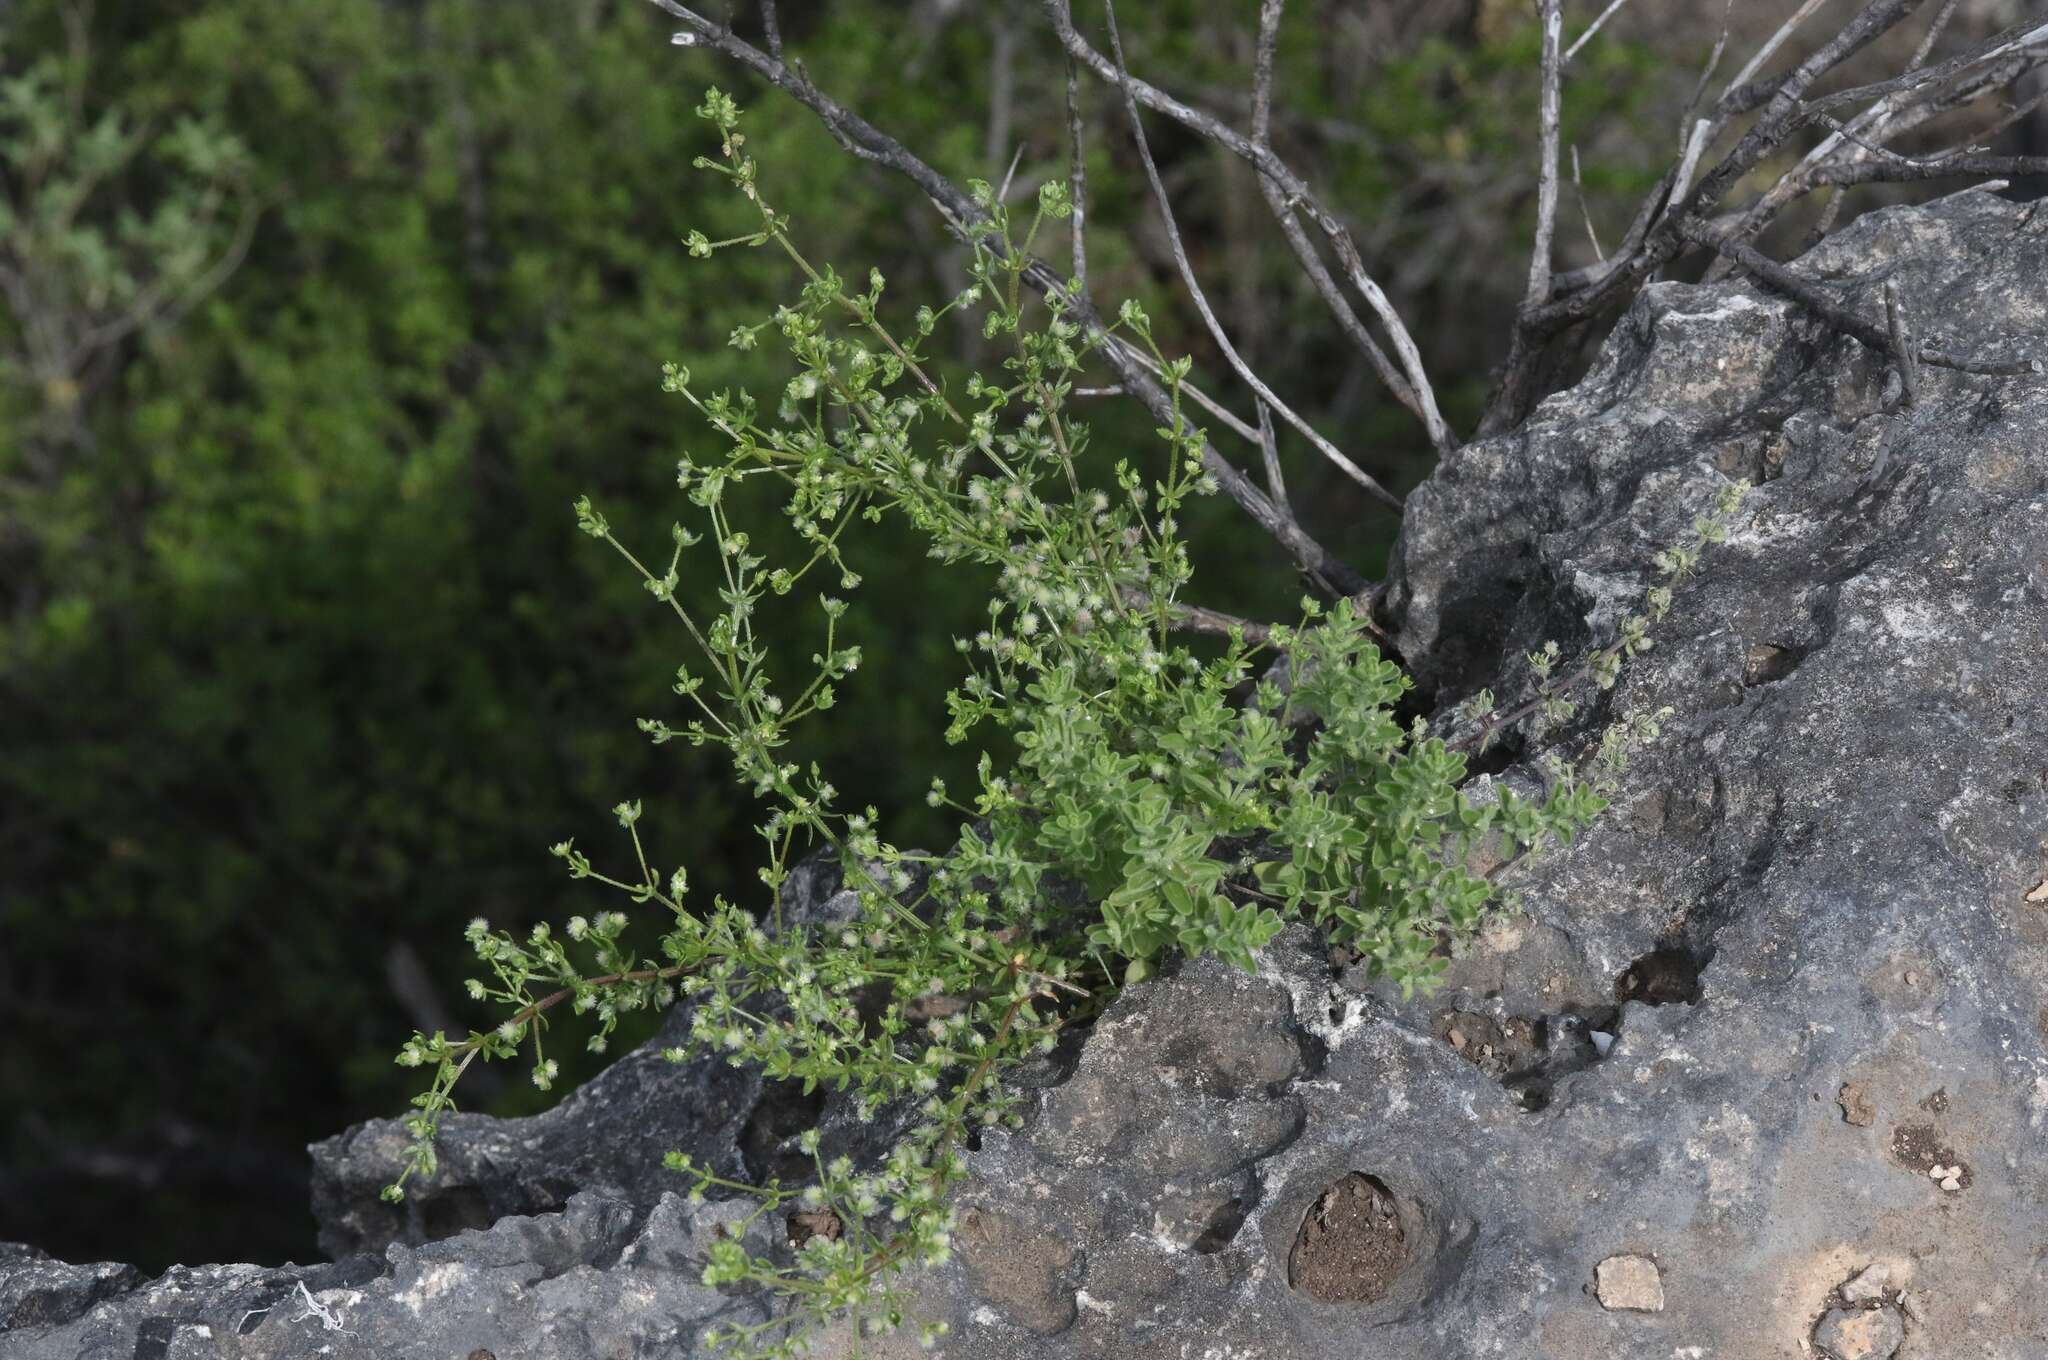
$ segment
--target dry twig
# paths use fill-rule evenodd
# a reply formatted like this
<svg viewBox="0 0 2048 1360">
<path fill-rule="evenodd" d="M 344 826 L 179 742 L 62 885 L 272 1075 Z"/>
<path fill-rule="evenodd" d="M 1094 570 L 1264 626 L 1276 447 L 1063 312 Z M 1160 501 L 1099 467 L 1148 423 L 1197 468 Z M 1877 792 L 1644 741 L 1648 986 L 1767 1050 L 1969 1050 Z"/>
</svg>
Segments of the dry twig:
<svg viewBox="0 0 2048 1360">
<path fill-rule="evenodd" d="M 1559 47 L 1562 21 L 1561 0 L 1539 0 L 1538 15 L 1542 30 L 1541 69 L 1541 91 L 1539 112 L 1539 166 L 1537 219 L 1524 300 L 1525 310 L 1539 307 L 1549 300 L 1552 286 L 1552 249 L 1558 191 L 1558 153 L 1561 101 L 1561 60 Z"/>
<path fill-rule="evenodd" d="M 1281 202 L 1312 221 L 1329 241 L 1349 279 L 1385 329 L 1399 359 L 1412 406 L 1422 420 L 1433 446 L 1444 452 L 1455 445 L 1443 420 L 1411 334 L 1381 287 L 1365 269 L 1349 230 L 1319 199 L 1308 184 L 1269 148 L 1249 139 L 1207 113 L 1194 108 L 1136 77 L 1129 79 L 1129 94 L 1141 105 L 1163 115 L 1247 161 L 1278 188 Z M 1109 84 L 1122 84 L 1115 63 L 1088 43 L 1073 25 L 1069 0 L 1041 0 L 1067 52 Z"/>
<path fill-rule="evenodd" d="M 1903 73 L 1811 98 L 1815 84 L 1909 17 L 1925 0 L 1867 0 L 1828 38 L 1788 71 L 1770 77 L 1758 74 L 1824 0 L 1805 0 L 1745 64 L 1714 104 L 1688 126 L 1676 167 L 1645 203 L 1620 246 L 1599 266 L 1553 277 L 1547 301 L 1520 309 L 1504 366 L 1478 433 L 1497 433 L 1518 424 L 1539 397 L 1549 350 L 1565 333 L 1620 309 L 1643 284 L 1687 249 L 1707 244 L 1722 256 L 1723 267 L 1739 267 L 1763 280 L 1774 264 L 1747 245 L 1791 203 L 1818 188 L 1943 177 L 2030 174 L 2048 170 L 2048 158 L 1994 156 L 1973 146 L 1986 132 L 1929 157 L 1871 149 L 2048 65 L 2048 24 L 2029 20 L 1955 57 L 1929 66 L 1924 63 L 1953 8 L 1945 3 Z M 1832 132 L 1753 200 L 1730 209 L 1723 204 L 1758 167 L 1780 154 L 1795 135 L 1846 104 L 1863 110 L 1836 120 L 1844 131 Z M 1730 133 L 1737 134 L 1731 149 L 1712 160 L 1711 148 Z M 1869 337 L 1871 322 L 1860 321 L 1859 339 Z"/>
<path fill-rule="evenodd" d="M 1215 342 L 1237 375 L 1264 402 L 1302 433 L 1321 454 L 1376 499 L 1398 510 L 1402 500 L 1369 475 L 1283 402 L 1242 358 L 1215 315 L 1188 258 L 1169 197 L 1150 150 L 1124 58 L 1112 0 L 1104 0 L 1110 39 L 1135 145 L 1164 224 L 1172 254 L 1186 290 Z"/>
<path fill-rule="evenodd" d="M 1600 30 L 1614 14 L 1626 4 L 1629 0 L 1611 0 L 1610 4 L 1599 14 L 1588 28 L 1578 36 L 1562 56 L 1562 64 L 1567 65 L 1575 58 L 1577 54 Z"/>
</svg>

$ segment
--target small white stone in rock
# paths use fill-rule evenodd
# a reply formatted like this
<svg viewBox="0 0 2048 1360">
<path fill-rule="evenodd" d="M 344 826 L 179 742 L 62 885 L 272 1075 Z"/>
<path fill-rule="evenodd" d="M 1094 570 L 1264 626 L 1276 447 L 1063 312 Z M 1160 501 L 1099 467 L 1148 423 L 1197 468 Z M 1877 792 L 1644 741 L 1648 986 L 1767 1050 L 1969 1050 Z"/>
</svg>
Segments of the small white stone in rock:
<svg viewBox="0 0 2048 1360">
<path fill-rule="evenodd" d="M 1939 1184 L 1944 1191 L 1954 1192 L 1961 1189 L 1960 1179 L 1956 1176 L 1952 1175 L 1943 1179 Z"/>
<path fill-rule="evenodd" d="M 1665 1306 L 1659 1267 L 1651 1258 L 1638 1255 L 1615 1255 L 1600 1261 L 1596 1268 L 1596 1294 L 1601 1305 L 1609 1310 L 1662 1311 Z"/>
<path fill-rule="evenodd" d="M 1890 1282 L 1890 1266 L 1881 1262 L 1870 1265 L 1849 1279 L 1842 1287 L 1842 1297 L 1846 1302 L 1860 1304 L 1880 1298 Z"/>
</svg>

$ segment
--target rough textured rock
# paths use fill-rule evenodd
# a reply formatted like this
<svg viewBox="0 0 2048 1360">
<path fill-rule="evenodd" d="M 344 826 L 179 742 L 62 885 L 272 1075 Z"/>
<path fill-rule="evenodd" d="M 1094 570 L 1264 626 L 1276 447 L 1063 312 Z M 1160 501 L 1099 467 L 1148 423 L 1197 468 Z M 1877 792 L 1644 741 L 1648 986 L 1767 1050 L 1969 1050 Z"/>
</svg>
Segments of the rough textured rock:
<svg viewBox="0 0 2048 1360">
<path fill-rule="evenodd" d="M 99 1300 L 134 1289 L 144 1281 L 140 1273 L 130 1266 L 106 1263 L 79 1267 L 55 1261 L 35 1248 L 17 1244 L 0 1244 L 0 1333 L 56 1324 L 76 1318 Z"/>
<path fill-rule="evenodd" d="M 1672 704 L 1680 714 L 1627 772 L 1615 808 L 1572 847 L 1509 871 L 1523 906 L 1465 951 L 1440 994 L 1406 1001 L 1331 959 L 1304 927 L 1275 940 L 1254 976 L 1205 960 L 1129 989 L 1089 1036 L 1070 1075 L 1030 1093 L 1022 1131 L 988 1134 L 972 1158 L 954 1259 L 919 1285 L 924 1313 L 950 1322 L 949 1358 L 1301 1360 L 1330 1356 L 1766 1359 L 1857 1343 L 1906 1359 L 2037 1356 L 2048 1329 L 2048 894 L 2048 752 L 2048 381 L 1927 372 L 1918 409 L 1886 413 L 1883 364 L 1777 297 L 1732 284 L 1649 288 L 1582 384 L 1545 402 L 1524 430 L 1460 450 L 1411 500 L 1387 621 L 1441 699 L 1518 684 L 1518 656 L 1550 636 L 1571 652 L 1606 633 L 1652 578 L 1648 559 L 1732 476 L 1760 482 L 1738 525 L 1620 683 L 1561 738 L 1576 753 L 1619 711 Z M 117 1271 L 0 1256 L 10 1357 L 376 1355 L 677 1356 L 709 1321 L 753 1305 L 702 1290 L 688 1262 L 727 1208 L 687 1209 L 619 1155 L 706 1137 L 740 1157 L 749 1098 L 664 1091 L 638 1062 L 546 1124 L 464 1124 L 453 1176 L 480 1197 L 474 1218 L 567 1205 L 421 1245 L 462 1218 L 366 1224 L 346 1187 L 327 1200 L 329 1242 L 388 1247 L 316 1269 L 195 1268 L 143 1285 Z M 1797 264 L 1873 313 L 1880 280 L 1895 279 L 1921 333 L 1979 352 L 2048 335 L 2048 214 L 1974 194 L 1864 218 Z M 1615 1256 L 1655 1262 L 1662 1311 L 1603 1309 L 1595 1272 Z M 328 1154 L 336 1186 L 372 1186 L 372 1132 L 356 1131 Z M 1525 760 L 1492 773 L 1517 789 L 1533 784 Z"/>
<path fill-rule="evenodd" d="M 394 1242 L 382 1258 L 365 1254 L 324 1268 L 219 1266 L 174 1269 L 159 1279 L 104 1298 L 73 1311 L 6 1331 L 1 1351 L 11 1360 L 200 1360 L 299 1360 L 303 1357 L 463 1357 L 480 1348 L 499 1356 L 573 1360 L 589 1357 L 690 1355 L 705 1328 L 760 1318 L 755 1301 L 721 1295 L 698 1284 L 707 1237 L 718 1222 L 735 1218 L 732 1206 L 712 1206 L 692 1213 L 671 1193 L 644 1214 L 625 1202 L 578 1191 L 560 1213 L 504 1218 L 493 1226 L 415 1248 Z M 754 1250 L 771 1250 L 764 1227 L 756 1223 L 748 1244 Z M 92 1269 L 41 1264 L 44 1275 Z"/>
</svg>

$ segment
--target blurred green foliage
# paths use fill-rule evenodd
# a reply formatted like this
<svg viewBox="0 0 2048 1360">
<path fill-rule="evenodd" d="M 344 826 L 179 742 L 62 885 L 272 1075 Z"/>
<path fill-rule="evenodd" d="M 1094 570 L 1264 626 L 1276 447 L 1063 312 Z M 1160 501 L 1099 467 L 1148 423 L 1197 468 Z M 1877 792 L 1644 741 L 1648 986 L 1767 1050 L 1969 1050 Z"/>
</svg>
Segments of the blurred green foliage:
<svg viewBox="0 0 2048 1360">
<path fill-rule="evenodd" d="M 685 170 L 712 146 L 690 106 L 705 84 L 739 85 L 762 159 L 803 170 L 779 194 L 808 253 L 854 278 L 879 265 L 904 308 L 957 290 L 965 255 L 905 185 L 843 153 L 807 114 L 669 39 L 663 15 L 637 0 L 164 0 L 142 7 L 22 0 L 0 14 L 0 119 L 11 118 L 0 264 L 42 272 L 46 301 L 0 311 L 0 1010 L 0 1232 L 77 1258 L 265 1260 L 312 1254 L 301 1144 L 403 1105 L 409 1087 L 389 1056 L 415 1025 L 467 1022 L 460 923 L 477 914 L 511 927 L 572 910 L 545 847 L 568 836 L 603 837 L 614 802 L 644 798 L 649 840 L 711 892 L 755 893 L 749 801 L 702 752 L 648 746 L 630 718 L 671 715 L 676 647 L 645 596 L 574 532 L 572 497 L 599 495 L 626 538 L 661 539 L 673 512 L 675 457 L 705 432 L 658 389 L 660 360 L 685 359 L 708 390 L 759 376 L 723 339 L 787 290 L 786 262 L 755 251 L 692 262 L 678 237 L 742 225 Z M 1426 249 L 1460 194 L 1493 186 L 1491 231 L 1525 242 L 1534 37 L 1453 27 L 1361 75 L 1333 68 L 1316 5 L 1303 5 L 1283 55 L 1289 137 L 1390 258 Z M 1020 187 L 1064 170 L 1063 68 L 1028 5 L 941 21 L 888 0 L 785 6 L 785 34 L 817 82 L 955 177 L 997 178 L 1021 143 Z M 868 585 L 842 628 L 869 659 L 807 757 L 881 808 L 899 845 L 940 838 L 922 797 L 933 774 L 971 783 L 933 715 L 983 583 L 953 582 L 903 543 L 855 544 Z M 1266 223 L 1240 217 L 1256 188 L 1214 150 L 1159 133 L 1184 219 L 1249 354 L 1381 477 L 1405 487 L 1427 472 L 1420 435 L 1367 385 Z M 1173 290 L 1111 101 L 1090 90 L 1091 254 L 1098 301 L 1136 296 L 1212 377 L 1222 370 Z M 1134 63 L 1184 91 L 1241 90 L 1250 34 L 1195 0 L 1164 0 L 1127 16 Z M 1272 617 L 1300 594 L 1283 558 L 1220 501 L 1192 528 L 1202 604 Z M 1369 573 L 1381 567 L 1394 523 L 1289 448 L 1295 498 L 1311 531 Z M 1505 316 L 1521 266 L 1484 281 L 1456 260 L 1403 284 L 1400 300 L 1445 314 Z M 1421 324 L 1452 418 L 1470 421 L 1496 334 Z M 1641 54 L 1612 48 L 1570 118 L 1606 120 L 1642 101 L 1657 71 Z M 1106 402 L 1090 412 L 1102 456 L 1150 430 L 1136 408 Z M 55 319 L 88 348 L 72 373 L 37 366 L 33 331 Z M 1013 105 L 998 121 L 988 99 L 1001 24 L 1015 24 Z M 117 336 L 105 324 L 152 287 L 169 302 Z M 1648 171 L 1608 162 L 1596 187 L 1624 201 Z M 49 165 L 29 164 L 31 120 L 51 121 Z M 60 222 L 51 194 L 91 172 Z M 957 335 L 951 359 L 973 359 L 980 337 Z M 522 1081 L 495 1108 L 530 1108 Z"/>
</svg>

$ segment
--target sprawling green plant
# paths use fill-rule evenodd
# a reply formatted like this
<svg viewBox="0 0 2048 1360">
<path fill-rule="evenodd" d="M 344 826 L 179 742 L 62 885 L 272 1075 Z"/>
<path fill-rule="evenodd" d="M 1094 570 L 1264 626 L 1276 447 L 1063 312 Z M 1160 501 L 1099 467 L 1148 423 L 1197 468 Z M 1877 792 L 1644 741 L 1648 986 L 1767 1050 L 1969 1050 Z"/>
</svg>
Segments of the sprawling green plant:
<svg viewBox="0 0 2048 1360">
<path fill-rule="evenodd" d="M 734 239 L 687 238 L 693 256 L 742 246 L 780 249 L 804 280 L 796 301 L 730 336 L 741 351 L 778 336 L 797 372 L 773 397 L 697 390 L 687 370 L 669 364 L 663 383 L 702 414 L 725 448 L 677 469 L 701 528 L 674 525 L 667 563 L 640 557 L 586 498 L 575 505 L 580 529 L 614 549 L 687 635 L 693 654 L 673 683 L 690 716 L 639 721 L 651 741 L 722 746 L 738 781 L 766 804 L 761 903 L 692 900 L 685 871 L 660 869 L 641 840 L 637 801 L 614 809 L 633 847 L 630 867 L 607 873 L 568 841 L 553 847 L 570 871 L 673 917 L 656 958 L 625 947 L 626 912 L 611 910 L 518 937 L 473 921 L 468 936 L 489 977 L 470 981 L 471 996 L 510 1008 L 502 1025 L 463 1039 L 417 1034 L 398 1061 L 435 1071 L 409 1122 L 415 1145 L 389 1199 L 436 1167 L 433 1139 L 457 1081 L 476 1058 L 509 1059 L 530 1046 L 537 1086 L 558 1075 L 542 1041 L 554 1006 L 592 1014 L 600 1052 L 623 1012 L 689 1000 L 691 1041 L 667 1057 L 714 1051 L 776 1077 L 850 1093 L 862 1114 L 913 1107 L 914 1130 L 879 1167 L 824 1159 L 812 1133 L 813 1184 L 745 1186 L 672 1154 L 694 1197 L 755 1195 L 762 1213 L 798 1205 L 833 1219 L 787 1261 L 750 1257 L 737 1235 L 713 1246 L 705 1282 L 770 1288 L 785 1303 L 774 1323 L 727 1328 L 720 1339 L 755 1356 L 796 1354 L 810 1326 L 850 1312 L 878 1329 L 903 1322 L 902 1271 L 946 1257 L 963 1141 L 974 1127 L 1021 1122 L 1000 1075 L 1173 955 L 1215 954 L 1244 967 L 1291 920 L 1308 920 L 1406 989 L 1424 987 L 1485 910 L 1492 884 L 1468 867 L 1479 849 L 1515 855 L 1582 829 L 1605 805 L 1600 789 L 1655 719 L 1626 722 L 1603 744 L 1589 780 L 1561 767 L 1544 802 L 1465 799 L 1466 756 L 1392 711 L 1410 681 L 1375 649 L 1357 606 L 1304 601 L 1298 626 L 1237 630 L 1207 656 L 1178 640 L 1190 570 L 1182 507 L 1215 487 L 1202 465 L 1203 434 L 1179 407 L 1189 361 L 1161 352 L 1144 311 L 1127 303 L 1109 330 L 1150 352 L 1174 400 L 1154 455 L 1099 456 L 1067 400 L 1101 334 L 1083 332 L 1061 291 L 1027 315 L 1019 282 L 1040 228 L 1070 212 L 1063 184 L 1047 183 L 1020 235 L 998 194 L 976 182 L 971 285 L 941 308 L 918 308 L 907 332 L 884 323 L 880 274 L 859 289 L 804 257 L 762 190 L 733 101 L 713 89 L 698 112 L 719 130 L 723 158 L 698 160 L 758 210 L 757 227 Z M 964 803 L 934 779 L 929 800 L 962 818 L 957 842 L 943 854 L 904 850 L 882 838 L 874 809 L 850 810 L 820 770 L 787 756 L 796 724 L 829 708 L 861 654 L 838 635 L 843 598 L 817 592 L 824 639 L 796 685 L 769 674 L 764 614 L 818 572 L 842 594 L 861 584 L 840 551 L 845 534 L 894 517 L 921 536 L 941 570 L 979 572 L 992 583 L 985 628 L 956 642 L 967 672 L 948 698 L 951 742 L 986 738 L 978 789 Z M 948 312 L 979 308 L 984 335 L 1010 342 L 1002 371 L 950 393 L 928 373 L 918 349 Z M 780 890 L 795 861 L 822 846 L 837 858 L 860 904 L 857 919 L 825 930 L 782 920 Z M 727 513 L 732 489 L 763 476 L 779 482 L 804 558 L 772 565 Z M 1650 645 L 1639 617 L 1583 670 L 1611 685 L 1620 658 Z M 680 591 L 686 569 L 713 578 L 723 609 L 693 614 Z M 1478 745 L 1512 720 L 1480 696 Z M 1535 703 L 1555 720 L 1570 704 L 1549 685 Z M 1666 576 L 1689 571 L 1696 549 L 1664 558 Z M 1702 540 L 1722 532 L 1711 516 L 1694 523 Z M 1647 602 L 1661 616 L 1670 594 L 1660 585 Z M 1548 680 L 1556 648 L 1531 659 Z"/>
<path fill-rule="evenodd" d="M 150 1270 L 193 1258 L 305 1259 L 313 1224 L 274 1184 L 303 1173 L 302 1146 L 411 1095 L 389 1054 L 415 1027 L 442 1026 L 421 989 L 393 993 L 393 965 L 461 979 L 463 921 L 480 908 L 499 926 L 565 919 L 582 884 L 534 882 L 526 852 L 569 833 L 594 843 L 615 789 L 644 793 L 664 851 L 703 887 L 752 882 L 751 819 L 726 819 L 718 751 L 646 747 L 628 724 L 564 724 L 563 711 L 593 692 L 659 712 L 667 629 L 633 627 L 636 583 L 545 512 L 587 489 L 631 544 L 658 540 L 673 513 L 660 493 L 681 421 L 640 360 L 674 345 L 678 299 L 705 336 L 772 308 L 789 262 L 779 250 L 724 252 L 711 267 L 675 247 L 676 223 L 730 236 L 749 206 L 734 194 L 684 223 L 695 176 L 670 173 L 717 143 L 688 110 L 723 69 L 715 52 L 669 46 L 650 5 L 452 0 L 275 5 L 14 0 L 0 17 L 0 66 L 45 130 L 1 108 L 0 161 L 16 208 L 1 252 L 32 286 L 0 306 L 0 666 L 0 981 L 43 1038 L 0 1057 L 0 1103 L 40 1113 L 0 1128 L 0 1159 L 62 1179 L 64 1192 L 17 1202 L 0 1230 L 76 1256 L 121 1250 Z M 1527 118 L 1447 147 L 1481 100 L 1532 98 L 1527 37 L 1471 27 L 1455 6 L 1382 43 L 1378 32 L 1296 24 L 1282 31 L 1283 137 L 1338 131 L 1301 147 L 1337 202 L 1392 231 L 1371 253 L 1409 261 L 1391 295 L 1403 313 L 1435 317 L 1427 343 L 1447 419 L 1470 427 L 1496 335 L 1475 320 L 1510 308 L 1520 279 L 1416 265 L 1471 256 L 1447 228 L 1524 238 L 1527 210 L 1473 215 L 1463 185 L 1511 193 L 1536 137 Z M 839 628 L 868 649 L 858 686 L 802 738 L 804 756 L 841 771 L 873 731 L 890 737 L 859 783 L 902 844 L 950 845 L 949 819 L 918 801 L 932 773 L 973 788 L 973 761 L 929 722 L 975 582 L 927 575 L 909 535 L 871 535 L 850 550 L 866 580 Z M 1007 164 L 975 117 L 1007 26 L 1020 74 L 1052 56 L 1050 36 L 1011 8 L 839 0 L 785 14 L 810 78 L 914 142 L 952 180 Z M 1412 444 L 1402 409 L 1346 390 L 1352 355 L 1254 212 L 1202 221 L 1259 301 L 1238 340 L 1261 369 L 1291 374 L 1311 420 L 1341 419 L 1350 443 L 1388 452 Z M 811 119 L 752 126 L 756 157 L 803 170 L 777 186 L 816 258 L 879 263 L 896 299 L 948 296 L 962 255 L 913 217 L 842 209 L 877 186 Z M 1626 115 L 1695 73 L 1685 59 L 1612 70 L 1605 41 L 1580 53 L 1563 136 L 1581 147 L 1596 221 L 1624 210 L 1666 149 Z M 1140 169 L 1097 137 L 1088 146 L 1093 277 L 1113 297 L 1138 296 L 1167 337 L 1199 322 L 1126 229 L 1146 208 Z M 1182 517 L 1208 602 L 1275 619 L 1296 591 L 1257 535 L 1213 531 L 1237 509 L 1213 496 Z M 1194 0 L 1160 0 L 1124 15 L 1129 39 L 1196 89 L 1241 79 L 1235 19 Z M 1342 534 L 1353 566 L 1373 568 L 1393 529 L 1308 465 L 1289 472 L 1306 531 Z M 1010 112 L 1017 142 L 1054 149 L 1066 122 L 1063 85 L 1020 78 Z M 35 223 L 59 202 L 126 275 L 108 291 Z M 553 1100 L 502 1067 L 464 1082 L 465 1107 L 516 1116 Z M 927 345 L 936 372 L 990 365 L 970 317 L 958 313 Z M 1094 403 L 1096 444 L 1137 448 L 1154 422 L 1135 402 Z M 752 384 L 762 356 L 723 349 L 686 356 L 701 387 Z M 728 505 L 770 557 L 785 558 L 765 480 Z M 170 1015 L 200 1014 L 183 1059 L 136 1066 Z M 171 1147 L 172 1124 L 237 1155 L 225 1181 Z M 206 252 L 133 234 L 177 202 Z M 1256 199 L 1228 164 L 1197 158 L 1226 201 Z M 559 1092 L 599 1067 L 579 1042 L 560 1058 Z M 245 153 L 195 163 L 182 124 Z M 84 1169 L 112 1164 L 166 1176 L 139 1202 L 132 1182 Z M 52 384 L 30 371 L 38 353 L 91 360 Z M 1421 451 L 1384 464 L 1390 485 L 1420 474 Z M 628 1048 L 658 1021 L 642 1011 L 611 1039 Z M 63 980 L 89 972 L 103 995 L 83 1006 Z M 1083 88 L 1091 126 L 1115 96 Z M 1451 34 L 1449 49 L 1420 49 L 1421 29 Z M 915 589 L 918 615 L 887 608 Z"/>
</svg>

